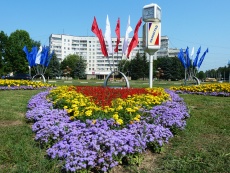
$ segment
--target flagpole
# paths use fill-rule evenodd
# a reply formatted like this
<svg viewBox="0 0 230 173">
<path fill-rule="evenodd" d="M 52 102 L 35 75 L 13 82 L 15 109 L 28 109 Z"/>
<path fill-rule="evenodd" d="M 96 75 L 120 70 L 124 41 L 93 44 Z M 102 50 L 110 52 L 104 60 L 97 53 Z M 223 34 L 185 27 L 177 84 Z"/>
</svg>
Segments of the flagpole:
<svg viewBox="0 0 230 173">
<path fill-rule="evenodd" d="M 115 72 L 114 59 L 114 53 L 112 54 L 113 64 L 113 71 Z M 113 74 L 113 81 L 114 79 L 114 72 Z"/>
<path fill-rule="evenodd" d="M 113 57 L 113 70 L 115 73 L 115 69 L 114 60 L 114 54 L 112 55 Z M 114 78 L 114 72 L 113 74 L 113 80 Z"/>
<path fill-rule="evenodd" d="M 184 83 L 186 86 L 186 67 L 185 70 L 185 79 Z"/>
<path fill-rule="evenodd" d="M 109 54 L 108 57 L 107 57 L 109 62 L 110 70 L 112 73 L 112 68 L 110 63 Z"/>
<path fill-rule="evenodd" d="M 118 66 L 118 51 L 117 53 L 117 68 Z"/>
</svg>

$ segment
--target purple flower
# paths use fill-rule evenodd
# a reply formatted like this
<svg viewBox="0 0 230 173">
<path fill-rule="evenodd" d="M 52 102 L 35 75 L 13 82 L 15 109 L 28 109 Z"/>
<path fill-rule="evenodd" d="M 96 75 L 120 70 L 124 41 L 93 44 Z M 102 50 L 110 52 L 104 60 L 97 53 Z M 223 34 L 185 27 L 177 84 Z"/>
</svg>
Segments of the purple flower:
<svg viewBox="0 0 230 173">
<path fill-rule="evenodd" d="M 150 111 L 144 111 L 146 115 L 142 117 L 141 121 L 133 124 L 130 124 L 121 129 L 117 129 L 114 119 L 109 119 L 97 120 L 95 124 L 90 120 L 88 120 L 84 123 L 79 120 L 77 121 L 70 121 L 68 114 L 65 110 L 54 109 L 52 103 L 46 100 L 46 97 L 50 91 L 42 92 L 31 98 L 28 104 L 28 110 L 26 114 L 27 119 L 35 122 L 31 129 L 36 133 L 35 139 L 43 144 L 47 143 L 51 144 L 51 147 L 47 149 L 47 154 L 52 158 L 57 158 L 61 160 L 66 171 L 74 172 L 78 170 L 82 170 L 99 169 L 105 172 L 117 165 L 121 159 L 127 155 L 144 152 L 147 148 L 149 144 L 156 144 L 156 146 L 161 146 L 174 136 L 170 130 L 173 126 L 182 130 L 185 126 L 185 120 L 189 117 L 188 110 L 182 99 L 172 91 L 168 90 L 166 91 L 171 95 L 172 101 L 168 101 L 158 106 L 153 107 Z"/>
</svg>

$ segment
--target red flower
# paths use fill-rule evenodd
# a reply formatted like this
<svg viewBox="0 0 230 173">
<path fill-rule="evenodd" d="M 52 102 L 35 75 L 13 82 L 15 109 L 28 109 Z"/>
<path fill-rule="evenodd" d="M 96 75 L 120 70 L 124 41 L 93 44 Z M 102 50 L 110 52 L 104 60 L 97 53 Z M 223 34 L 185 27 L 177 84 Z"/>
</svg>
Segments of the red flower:
<svg viewBox="0 0 230 173">
<path fill-rule="evenodd" d="M 143 88 L 119 88 L 121 89 L 106 87 L 98 86 L 94 87 L 90 86 L 79 86 L 73 87 L 73 86 L 68 89 L 70 90 L 75 90 L 75 91 L 83 94 L 86 96 L 91 96 L 93 102 L 97 105 L 103 107 L 107 106 L 111 106 L 112 99 L 113 100 L 117 98 L 125 99 L 129 96 L 132 96 L 136 94 L 140 95 L 141 94 L 145 94 L 149 93 L 147 90 Z M 154 95 L 155 96 L 156 96 L 162 93 L 152 92 L 150 94 Z"/>
</svg>

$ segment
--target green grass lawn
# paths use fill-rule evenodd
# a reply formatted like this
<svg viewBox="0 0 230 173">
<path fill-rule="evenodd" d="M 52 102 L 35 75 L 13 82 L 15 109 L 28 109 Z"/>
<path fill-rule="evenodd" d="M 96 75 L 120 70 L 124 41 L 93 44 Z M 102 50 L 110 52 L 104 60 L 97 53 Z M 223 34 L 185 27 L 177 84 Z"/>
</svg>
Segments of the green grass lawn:
<svg viewBox="0 0 230 173">
<path fill-rule="evenodd" d="M 93 86 L 103 86 L 104 82 L 104 80 L 49 80 L 48 83 L 52 84 L 56 84 L 57 86 L 64 85 L 71 85 L 86 86 L 84 85 Z M 153 81 L 153 87 L 159 87 L 168 88 L 171 86 L 179 86 L 184 84 L 184 81 L 167 81 L 162 80 L 158 81 Z M 129 81 L 130 87 L 140 87 L 144 88 L 149 87 L 149 81 L 147 80 L 131 80 Z M 107 86 L 116 86 L 125 87 L 126 85 L 127 84 L 123 81 L 118 81 L 114 80 L 116 81 L 109 81 L 107 82 Z"/>
<path fill-rule="evenodd" d="M 159 154 L 146 154 L 142 165 L 138 167 L 132 167 L 116 168 L 111 171 L 115 173 L 126 172 L 147 173 L 160 172 L 165 173 L 178 172 L 185 173 L 190 172 L 225 173 L 230 172 L 230 112 L 230 97 L 219 97 L 195 95 L 180 95 L 183 97 L 189 108 L 191 117 L 188 119 L 186 129 L 178 133 L 165 147 L 163 152 Z M 48 159 L 46 156 L 46 149 L 39 147 L 39 144 L 34 141 L 34 135 L 31 130 L 31 124 L 27 123 L 25 119 L 26 107 L 28 102 L 31 97 L 41 91 L 34 90 L 23 90 L 21 91 L 0 91 L 0 166 L 0 172 L 6 173 L 13 172 L 32 173 L 30 172 L 47 173 L 61 172 L 57 161 Z M 153 86 L 167 88 L 175 82 L 168 83 L 160 81 Z M 136 87 L 143 87 L 145 82 L 139 81 L 136 84 L 132 83 L 130 84 Z M 96 84 L 101 85 L 101 83 Z"/>
</svg>

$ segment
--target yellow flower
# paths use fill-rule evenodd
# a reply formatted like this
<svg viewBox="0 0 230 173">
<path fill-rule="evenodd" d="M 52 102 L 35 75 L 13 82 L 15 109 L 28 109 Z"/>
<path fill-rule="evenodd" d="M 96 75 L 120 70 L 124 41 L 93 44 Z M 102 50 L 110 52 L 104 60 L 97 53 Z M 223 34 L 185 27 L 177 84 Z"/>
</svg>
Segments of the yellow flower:
<svg viewBox="0 0 230 173">
<path fill-rule="evenodd" d="M 123 109 L 124 108 L 120 105 L 115 109 L 118 111 Z"/>
<path fill-rule="evenodd" d="M 77 117 L 78 116 L 80 112 L 77 110 L 75 110 L 74 113 L 74 117 Z"/>
<path fill-rule="evenodd" d="M 117 124 L 121 125 L 122 123 L 123 125 L 123 120 L 122 119 L 118 119 L 117 121 L 116 119 Z"/>
<path fill-rule="evenodd" d="M 71 115 L 70 120 L 74 120 L 75 119 L 73 115 L 72 117 Z"/>
<path fill-rule="evenodd" d="M 92 114 L 92 110 L 87 110 L 85 113 L 86 116 L 91 116 Z"/>
<path fill-rule="evenodd" d="M 136 116 L 139 120 L 141 117 L 138 113 Z"/>
<path fill-rule="evenodd" d="M 119 118 L 118 114 L 116 112 L 113 116 L 114 121 L 115 120 L 118 120 Z"/>
<path fill-rule="evenodd" d="M 135 112 L 135 110 L 129 107 L 125 109 L 127 110 L 126 111 L 130 113 L 133 112 Z"/>
<path fill-rule="evenodd" d="M 67 109 L 68 109 L 68 106 L 65 106 L 62 108 Z"/>
<path fill-rule="evenodd" d="M 67 112 L 70 113 L 74 110 L 72 109 L 67 109 Z"/>
</svg>

